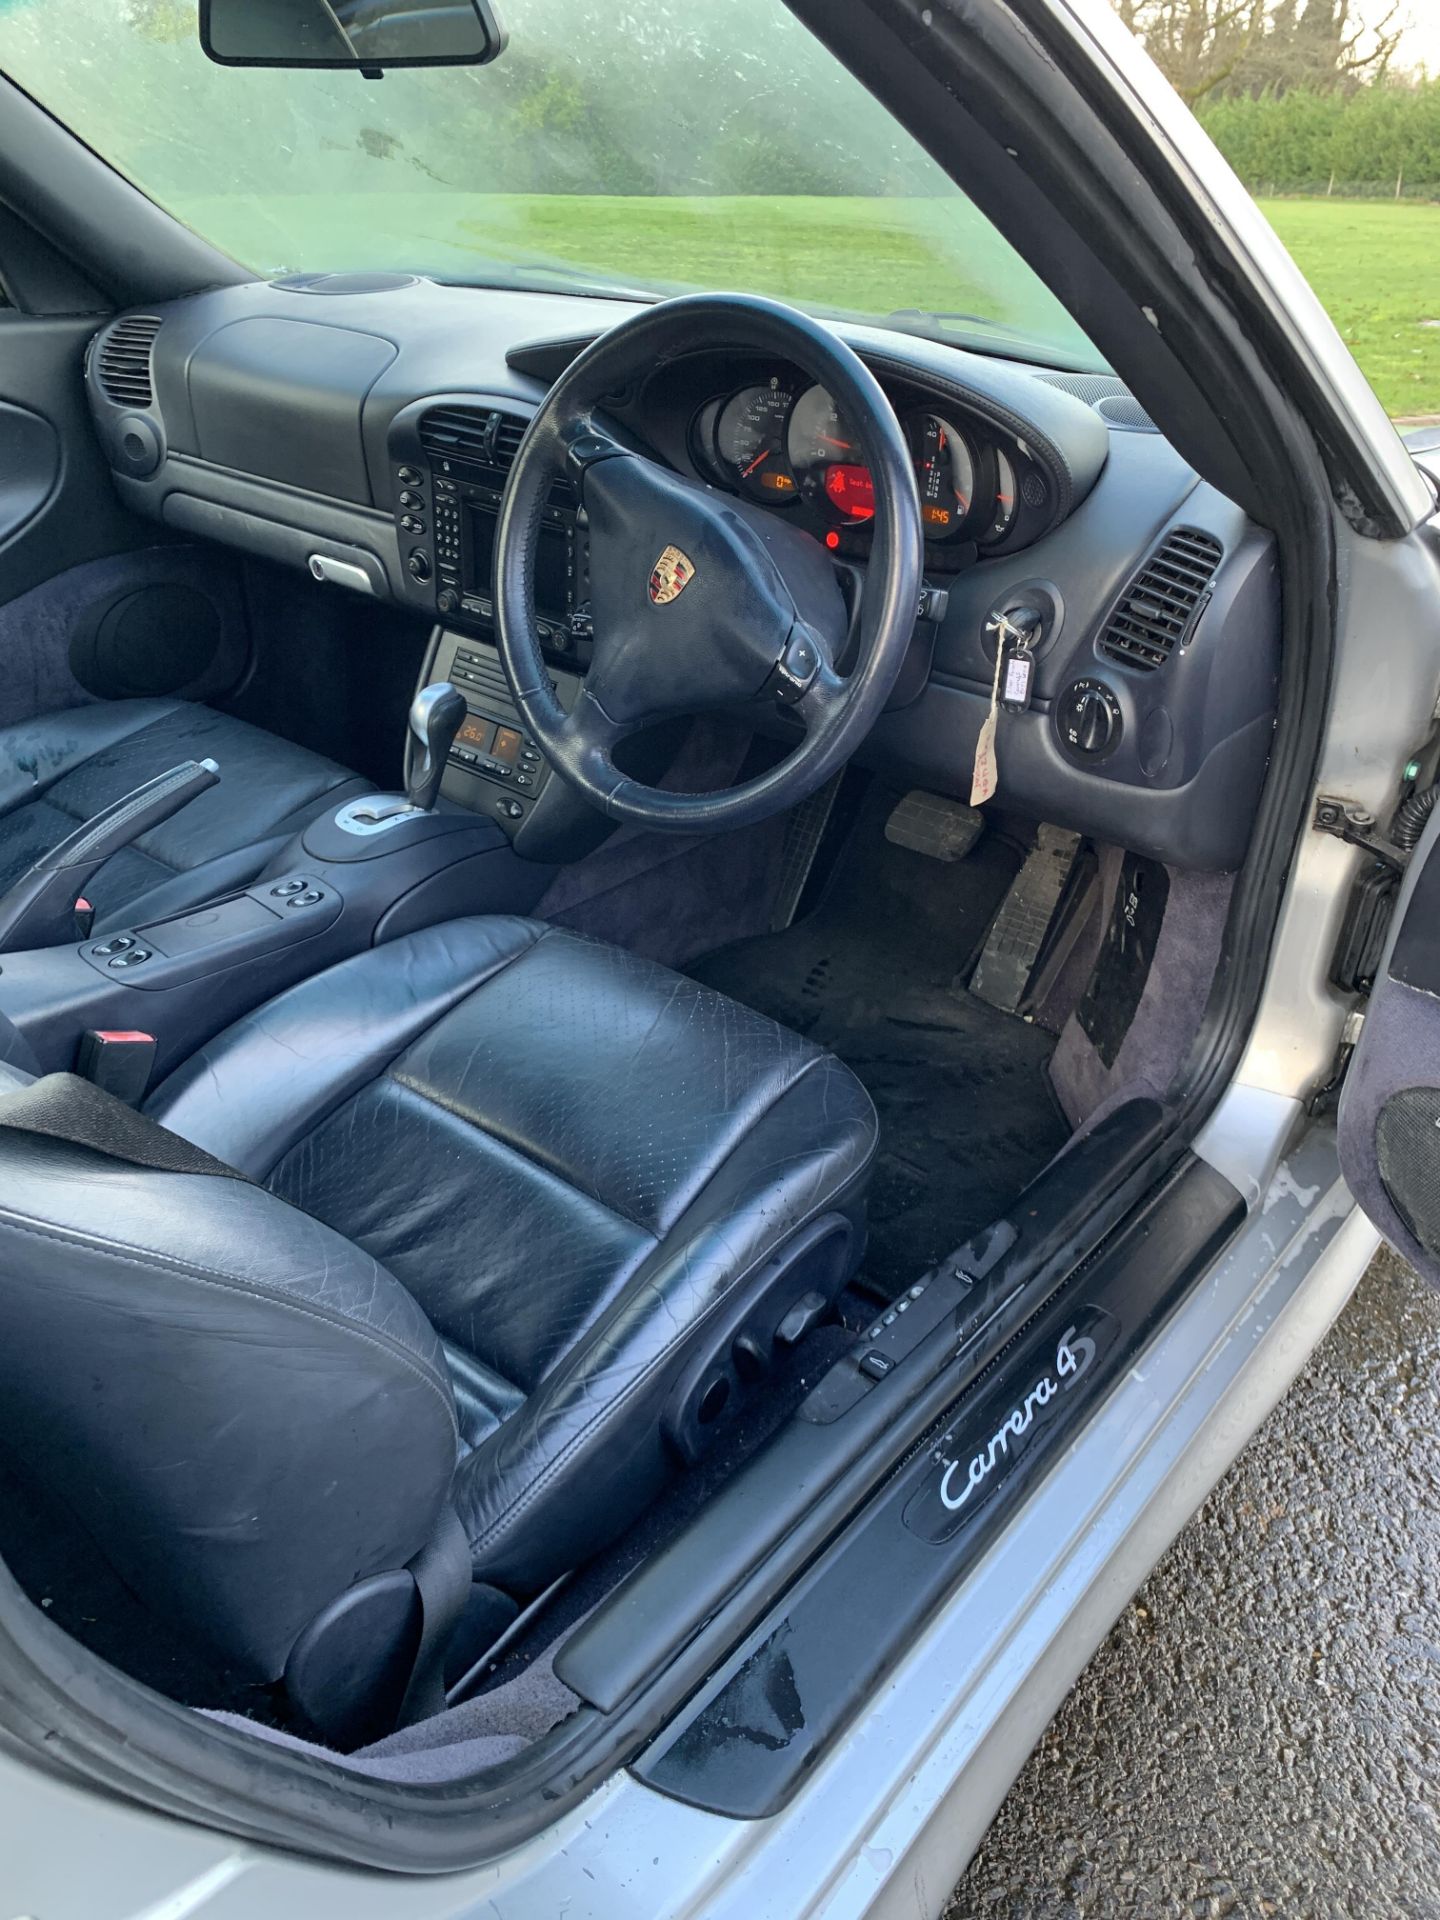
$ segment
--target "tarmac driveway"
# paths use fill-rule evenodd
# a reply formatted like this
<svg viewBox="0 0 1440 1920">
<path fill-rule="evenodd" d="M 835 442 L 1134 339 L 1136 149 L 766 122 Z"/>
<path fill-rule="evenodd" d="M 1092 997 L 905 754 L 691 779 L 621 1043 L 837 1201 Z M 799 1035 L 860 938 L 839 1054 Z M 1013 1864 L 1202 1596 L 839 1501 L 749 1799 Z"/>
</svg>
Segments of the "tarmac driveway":
<svg viewBox="0 0 1440 1920">
<path fill-rule="evenodd" d="M 1440 1916 L 1440 1300 L 1388 1251 L 1376 1259 L 1346 1311 L 1295 1386 L 1120 1619 L 1051 1726 L 952 1898 L 946 1920 L 1122 1916 Z"/>
</svg>

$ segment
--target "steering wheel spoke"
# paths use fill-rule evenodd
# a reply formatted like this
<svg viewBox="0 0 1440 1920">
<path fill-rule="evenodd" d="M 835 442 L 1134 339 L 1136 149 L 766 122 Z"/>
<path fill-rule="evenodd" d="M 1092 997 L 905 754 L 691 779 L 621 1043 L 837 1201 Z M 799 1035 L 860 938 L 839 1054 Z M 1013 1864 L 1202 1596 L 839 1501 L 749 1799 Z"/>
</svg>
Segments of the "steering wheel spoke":
<svg viewBox="0 0 1440 1920">
<path fill-rule="evenodd" d="M 583 484 L 585 474 L 600 462 L 617 457 L 635 458 L 630 449 L 621 444 L 589 413 L 560 428 L 559 438 L 564 451 L 565 469 L 569 477 Z"/>
<path fill-rule="evenodd" d="M 799 713 L 809 729 L 833 724 L 843 710 L 850 695 L 850 682 L 822 657 L 817 668 L 795 699 L 782 702 Z"/>
</svg>

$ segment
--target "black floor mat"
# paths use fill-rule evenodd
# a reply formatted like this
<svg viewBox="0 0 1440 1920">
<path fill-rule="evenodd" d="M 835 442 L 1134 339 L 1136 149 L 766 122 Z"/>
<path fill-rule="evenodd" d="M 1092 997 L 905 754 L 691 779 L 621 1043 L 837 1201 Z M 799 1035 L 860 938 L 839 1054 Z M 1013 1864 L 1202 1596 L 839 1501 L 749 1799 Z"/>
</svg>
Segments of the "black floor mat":
<svg viewBox="0 0 1440 1920">
<path fill-rule="evenodd" d="M 886 842 L 882 828 L 899 795 L 877 788 L 868 794 L 821 906 L 794 927 L 722 948 L 691 967 L 691 974 L 836 1052 L 868 1087 L 880 1115 L 881 1145 L 870 1205 L 871 1241 L 861 1282 L 881 1297 L 891 1297 L 1005 1208 L 1064 1142 L 1071 1131 L 1057 1107 L 1044 1070 L 1055 1041 L 1047 1032 L 977 1001 L 954 983 L 967 978 L 1024 850 L 992 826 L 966 859 L 949 865 Z"/>
</svg>

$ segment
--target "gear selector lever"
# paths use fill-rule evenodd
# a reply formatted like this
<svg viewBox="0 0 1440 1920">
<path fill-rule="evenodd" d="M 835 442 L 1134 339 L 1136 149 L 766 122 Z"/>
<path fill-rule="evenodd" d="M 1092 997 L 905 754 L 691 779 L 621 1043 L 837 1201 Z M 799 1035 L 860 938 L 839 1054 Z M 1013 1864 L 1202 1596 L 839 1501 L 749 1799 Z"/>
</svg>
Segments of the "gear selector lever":
<svg viewBox="0 0 1440 1920">
<path fill-rule="evenodd" d="M 408 761 L 405 794 L 377 794 L 346 802 L 333 817 L 336 825 L 347 833 L 367 836 L 400 826 L 434 810 L 450 749 L 469 711 L 463 692 L 446 680 L 422 687 L 411 702 L 408 725 L 414 739 Z"/>
<path fill-rule="evenodd" d="M 412 751 L 407 781 L 406 799 L 410 808 L 429 812 L 435 805 L 451 746 L 468 713 L 465 695 L 448 680 L 426 685 L 418 692 L 410 708 L 409 725 L 420 751 Z"/>
</svg>

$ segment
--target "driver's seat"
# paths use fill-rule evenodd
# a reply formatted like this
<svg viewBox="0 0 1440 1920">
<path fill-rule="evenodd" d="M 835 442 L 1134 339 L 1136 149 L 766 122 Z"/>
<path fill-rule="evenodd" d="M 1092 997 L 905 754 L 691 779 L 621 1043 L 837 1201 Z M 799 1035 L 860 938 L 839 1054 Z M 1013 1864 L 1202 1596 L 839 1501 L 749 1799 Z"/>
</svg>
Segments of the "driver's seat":
<svg viewBox="0 0 1440 1920">
<path fill-rule="evenodd" d="M 674 1464 L 694 1458 L 775 1354 L 821 1318 L 858 1262 L 877 1119 L 864 1088 L 838 1060 L 747 1008 L 643 960 L 533 920 L 491 916 L 441 925 L 360 955 L 287 992 L 214 1040 L 151 1098 L 150 1116 L 246 1176 L 150 1170 L 59 1138 L 0 1127 L 0 1442 L 82 1520 L 109 1561 L 155 1612 L 201 1637 L 243 1675 L 265 1682 L 309 1658 L 339 1619 L 339 1665 L 369 1658 L 352 1598 L 394 1581 L 459 1514 L 484 1642 L 529 1598 L 617 1535 L 651 1501 Z M 329 1728 L 337 1741 L 374 1721 L 364 1714 Z M 0 1088 L 28 1078 L 0 1066 Z"/>
</svg>

